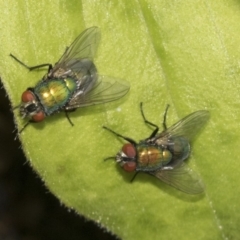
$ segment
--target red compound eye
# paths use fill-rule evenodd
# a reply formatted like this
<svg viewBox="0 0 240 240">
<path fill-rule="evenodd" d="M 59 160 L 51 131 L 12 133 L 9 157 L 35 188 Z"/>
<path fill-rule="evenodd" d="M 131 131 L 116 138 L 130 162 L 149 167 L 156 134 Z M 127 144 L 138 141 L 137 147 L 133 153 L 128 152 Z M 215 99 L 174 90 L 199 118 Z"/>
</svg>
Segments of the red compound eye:
<svg viewBox="0 0 240 240">
<path fill-rule="evenodd" d="M 132 172 L 136 170 L 136 162 L 130 161 L 128 162 L 127 162 L 123 165 L 123 169 L 128 172 Z"/>
<path fill-rule="evenodd" d="M 128 143 L 126 144 L 124 144 L 122 148 L 122 152 L 128 157 L 130 158 L 134 158 L 136 155 L 136 150 L 134 146 L 132 144 Z"/>
<path fill-rule="evenodd" d="M 35 98 L 34 94 L 30 91 L 26 90 L 28 91 L 23 92 L 22 97 L 22 102 L 27 103 L 27 102 L 31 102 L 31 101 L 35 100 Z"/>
<path fill-rule="evenodd" d="M 44 112 L 42 111 L 39 112 L 32 116 L 32 120 L 35 122 L 40 122 L 44 120 L 45 116 Z"/>
</svg>

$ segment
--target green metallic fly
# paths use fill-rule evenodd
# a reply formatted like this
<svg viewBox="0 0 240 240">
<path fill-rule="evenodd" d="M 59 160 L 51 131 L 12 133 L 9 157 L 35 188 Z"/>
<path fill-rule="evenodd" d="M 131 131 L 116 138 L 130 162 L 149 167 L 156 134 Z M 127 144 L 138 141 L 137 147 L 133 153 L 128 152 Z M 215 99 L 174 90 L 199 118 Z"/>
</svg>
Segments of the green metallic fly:
<svg viewBox="0 0 240 240">
<path fill-rule="evenodd" d="M 27 117 L 29 120 L 18 133 L 20 133 L 26 128 L 29 123 L 35 123 L 43 121 L 47 117 L 60 112 L 64 111 L 69 122 L 73 125 L 68 115 L 68 113 L 77 109 L 78 108 L 114 101 L 124 96 L 129 90 L 129 84 L 125 81 L 118 79 L 98 75 L 98 72 L 93 60 L 99 44 L 101 35 L 98 27 L 91 27 L 82 32 L 66 50 L 58 62 L 54 65 L 47 63 L 30 67 L 11 54 L 9 55 L 19 63 L 31 71 L 37 69 L 44 67 L 48 67 L 48 73 L 37 83 L 35 87 L 30 87 L 22 93 L 21 104 L 13 109 L 20 108 L 20 113 L 23 118 Z"/>
<path fill-rule="evenodd" d="M 138 143 L 134 140 L 130 138 L 117 133 L 114 131 L 104 126 L 103 128 L 111 132 L 117 136 L 129 142 L 123 145 L 122 149 L 117 153 L 116 157 L 110 157 L 106 159 L 114 158 L 126 172 L 136 172 L 136 173 L 132 180 L 133 180 L 137 173 L 144 172 L 153 175 L 164 182 L 188 194 L 198 194 L 204 192 L 204 186 L 199 176 L 186 165 L 185 160 L 190 156 L 190 143 L 196 135 L 199 132 L 209 119 L 210 115 L 208 111 L 204 110 L 197 111 L 190 114 L 168 128 L 166 125 L 166 117 L 169 104 L 167 107 L 164 116 L 163 126 L 164 130 L 160 133 L 158 133 L 159 127 L 155 124 L 148 121 L 145 117 L 142 107 L 142 102 L 140 106 L 142 116 L 146 124 L 154 127 L 155 128 L 150 136 Z"/>
</svg>

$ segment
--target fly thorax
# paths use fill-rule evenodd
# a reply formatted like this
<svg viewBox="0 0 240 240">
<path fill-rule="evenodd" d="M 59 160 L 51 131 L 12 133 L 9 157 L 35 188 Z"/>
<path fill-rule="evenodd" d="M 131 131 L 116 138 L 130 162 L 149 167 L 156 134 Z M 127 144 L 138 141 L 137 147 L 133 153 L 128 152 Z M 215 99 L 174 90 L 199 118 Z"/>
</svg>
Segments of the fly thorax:
<svg viewBox="0 0 240 240">
<path fill-rule="evenodd" d="M 70 91 L 68 92 L 73 92 L 77 89 L 76 84 L 75 80 L 74 82 L 72 78 L 65 78 L 64 81 L 68 90 Z"/>
<path fill-rule="evenodd" d="M 50 79 L 47 81 L 42 81 L 36 85 L 35 90 L 34 88 L 35 93 L 44 109 L 46 116 L 49 116 L 57 112 L 61 109 L 65 107 L 65 106 L 69 101 L 76 90 L 77 89 L 76 82 L 73 78 L 67 77 L 69 78 L 59 79 Z"/>
<path fill-rule="evenodd" d="M 150 145 L 146 144 L 148 145 L 140 145 L 138 148 L 138 164 L 137 169 L 141 171 L 154 171 L 166 165 L 171 161 L 172 157 L 172 153 L 167 149 L 165 149 L 160 146 L 155 145 L 155 146 Z"/>
</svg>

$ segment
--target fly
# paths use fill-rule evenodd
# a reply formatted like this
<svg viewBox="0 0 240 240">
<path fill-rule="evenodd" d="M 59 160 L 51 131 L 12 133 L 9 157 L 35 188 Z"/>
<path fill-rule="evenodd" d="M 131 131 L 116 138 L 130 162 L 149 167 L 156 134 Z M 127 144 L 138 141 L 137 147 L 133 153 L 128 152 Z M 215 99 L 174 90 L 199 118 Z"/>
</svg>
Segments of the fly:
<svg viewBox="0 0 240 240">
<path fill-rule="evenodd" d="M 114 101 L 124 96 L 129 90 L 129 84 L 122 80 L 98 75 L 97 69 L 93 61 L 96 52 L 100 41 L 100 31 L 98 27 L 91 27 L 82 32 L 66 50 L 57 63 L 53 66 L 49 63 L 42 64 L 30 67 L 11 54 L 9 55 L 22 65 L 31 71 L 37 69 L 44 67 L 48 67 L 48 73 L 37 83 L 35 87 L 30 87 L 22 93 L 21 104 L 15 107 L 20 109 L 20 113 L 23 118 L 29 118 L 28 122 L 23 127 L 19 132 L 20 133 L 31 123 L 35 123 L 43 121 L 45 118 L 54 114 L 64 111 L 69 122 L 72 126 L 73 124 L 69 117 L 68 113 L 74 111 L 78 108 Z"/>
<path fill-rule="evenodd" d="M 167 107 L 164 114 L 163 125 L 163 131 L 159 133 L 159 127 L 155 124 L 147 120 L 143 112 L 142 103 L 140 105 L 141 113 L 145 123 L 155 128 L 150 136 L 138 143 L 131 138 L 122 135 L 104 126 L 103 128 L 111 132 L 117 136 L 129 142 L 123 145 L 122 149 L 117 154 L 114 158 L 126 172 L 136 172 L 136 173 L 132 180 L 133 180 L 137 173 L 144 172 L 154 176 L 166 183 L 188 194 L 198 194 L 204 192 L 204 186 L 199 176 L 191 169 L 186 165 L 185 160 L 190 156 L 190 143 L 197 134 L 203 127 L 209 119 L 210 115 L 208 111 L 204 110 L 197 111 L 190 114 L 168 128 L 166 125 L 166 118 L 169 105 Z"/>
</svg>

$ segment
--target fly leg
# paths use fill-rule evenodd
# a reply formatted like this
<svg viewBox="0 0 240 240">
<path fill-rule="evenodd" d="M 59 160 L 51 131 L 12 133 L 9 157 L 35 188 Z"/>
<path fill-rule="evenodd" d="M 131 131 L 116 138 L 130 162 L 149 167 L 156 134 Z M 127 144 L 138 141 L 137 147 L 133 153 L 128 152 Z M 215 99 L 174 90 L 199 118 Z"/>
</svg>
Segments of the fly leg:
<svg viewBox="0 0 240 240">
<path fill-rule="evenodd" d="M 155 124 L 151 122 L 148 121 L 145 116 L 143 110 L 143 104 L 141 101 L 140 106 L 141 113 L 145 123 L 150 125 L 156 128 L 154 130 L 148 139 L 150 139 L 154 137 L 155 137 L 155 136 L 159 130 L 159 127 Z M 168 110 L 170 105 L 168 103 L 167 105 L 164 113 L 163 122 L 163 127 L 164 131 L 167 129 L 166 120 Z"/>
<path fill-rule="evenodd" d="M 162 122 L 164 130 L 166 130 L 167 129 L 166 120 L 168 110 L 170 106 L 171 105 L 167 104 L 164 114 L 163 120 L 163 124 Z"/>
<path fill-rule="evenodd" d="M 72 127 L 73 125 L 74 127 L 74 125 L 69 116 L 69 112 L 73 112 L 77 109 L 72 109 L 70 110 L 65 110 L 65 115 Z"/>
<path fill-rule="evenodd" d="M 125 140 L 129 142 L 135 146 L 138 144 L 134 141 L 134 140 L 130 138 L 117 133 L 109 128 L 105 126 L 103 126 L 103 128 L 111 132 L 115 135 L 119 137 L 124 139 Z"/>
<path fill-rule="evenodd" d="M 32 122 L 30 120 L 26 123 L 25 124 L 21 129 L 19 132 L 20 135 L 26 127 Z"/>
<path fill-rule="evenodd" d="M 27 65 L 21 61 L 16 57 L 10 53 L 10 57 L 11 57 L 20 64 L 26 68 L 30 71 L 44 67 L 46 67 L 47 65 L 48 69 L 48 73 L 50 72 L 52 68 L 52 64 L 47 63 L 34 66 L 31 66 L 31 67 Z"/>
<path fill-rule="evenodd" d="M 150 139 L 154 137 L 155 137 L 155 136 L 159 130 L 159 127 L 155 124 L 147 120 L 144 114 L 143 109 L 143 104 L 141 101 L 140 106 L 140 108 L 143 119 L 145 123 L 150 125 L 156 128 L 154 130 L 152 133 L 149 137 L 148 139 Z"/>
<path fill-rule="evenodd" d="M 20 135 L 23 131 L 23 129 L 24 131 L 26 127 L 31 123 L 36 123 L 36 122 L 32 120 L 28 120 L 21 129 L 18 133 Z"/>
<path fill-rule="evenodd" d="M 136 177 L 139 173 L 140 172 L 136 172 L 132 178 L 130 182 L 132 183 Z"/>
</svg>

